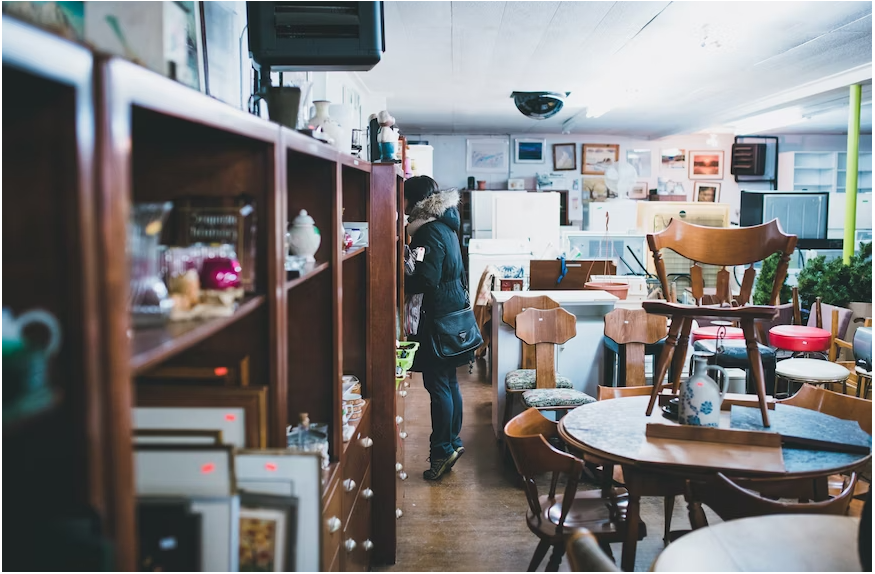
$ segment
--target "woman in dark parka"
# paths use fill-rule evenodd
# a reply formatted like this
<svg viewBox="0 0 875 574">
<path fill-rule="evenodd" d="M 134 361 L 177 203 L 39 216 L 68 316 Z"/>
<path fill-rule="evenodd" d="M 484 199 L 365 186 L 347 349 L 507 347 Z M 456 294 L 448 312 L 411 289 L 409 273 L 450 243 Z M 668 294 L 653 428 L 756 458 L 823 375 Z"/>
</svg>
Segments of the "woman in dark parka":
<svg viewBox="0 0 875 574">
<path fill-rule="evenodd" d="M 473 351 L 450 360 L 437 356 L 431 344 L 431 335 L 434 318 L 466 308 L 469 304 L 467 290 L 463 283 L 464 268 L 457 233 L 460 226 L 460 218 L 458 210 L 459 194 L 455 189 L 441 191 L 433 179 L 424 175 L 408 179 L 404 185 L 405 213 L 410 216 L 406 231 L 411 237 L 410 249 L 416 254 L 415 272 L 405 279 L 405 293 L 410 294 L 423 294 L 419 328 L 415 339 L 421 343 L 416 355 L 413 369 L 422 373 L 425 387 L 431 397 L 432 433 L 430 439 L 430 468 L 422 473 L 426 480 L 435 480 L 451 469 L 464 450 L 459 434 L 462 426 L 462 400 L 455 369 L 473 359 Z"/>
</svg>

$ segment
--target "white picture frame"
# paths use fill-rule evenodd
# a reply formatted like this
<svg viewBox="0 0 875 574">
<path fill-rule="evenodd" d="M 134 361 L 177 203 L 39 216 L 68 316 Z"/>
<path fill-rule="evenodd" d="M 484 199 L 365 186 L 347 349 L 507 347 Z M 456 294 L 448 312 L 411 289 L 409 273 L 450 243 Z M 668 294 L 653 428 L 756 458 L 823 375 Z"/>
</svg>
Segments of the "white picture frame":
<svg viewBox="0 0 875 574">
<path fill-rule="evenodd" d="M 694 150 L 688 152 L 688 178 L 691 180 L 720 180 L 724 179 L 724 161 L 725 155 L 723 150 Z"/>
<path fill-rule="evenodd" d="M 483 173 L 504 173 L 508 172 L 509 162 L 509 148 L 508 141 L 503 139 L 478 139 L 474 140 L 468 139 L 467 144 L 466 167 L 468 172 Z"/>
<path fill-rule="evenodd" d="M 648 149 L 626 149 L 626 160 L 631 166 L 635 168 L 639 178 L 649 178 L 652 174 L 652 150 Z"/>
<path fill-rule="evenodd" d="M 133 426 L 135 430 L 154 429 L 211 430 L 218 430 L 222 432 L 223 442 L 243 449 L 246 445 L 246 430 L 245 409 L 241 407 L 222 408 L 218 407 L 134 407 L 133 412 Z"/>
<path fill-rule="evenodd" d="M 546 162 L 546 139 L 534 138 L 516 138 L 514 145 L 514 163 L 521 164 L 542 164 Z"/>
<path fill-rule="evenodd" d="M 296 532 L 296 572 L 318 572 L 329 568 L 330 564 L 320 565 L 321 554 L 319 540 L 321 529 L 322 474 L 320 453 L 298 453 L 280 449 L 256 450 L 239 450 L 235 458 L 237 486 L 249 492 L 285 496 L 296 496 L 298 500 L 298 522 Z"/>
<path fill-rule="evenodd" d="M 695 202 L 720 203 L 720 191 L 723 183 L 718 182 L 694 181 L 693 201 Z"/>
</svg>

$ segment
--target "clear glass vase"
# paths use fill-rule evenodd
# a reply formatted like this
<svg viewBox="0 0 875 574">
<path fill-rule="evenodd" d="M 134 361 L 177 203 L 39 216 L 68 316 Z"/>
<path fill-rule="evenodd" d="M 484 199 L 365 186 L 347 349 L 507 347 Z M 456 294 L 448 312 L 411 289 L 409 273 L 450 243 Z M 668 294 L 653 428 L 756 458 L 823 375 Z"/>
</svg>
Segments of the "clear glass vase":
<svg viewBox="0 0 875 574">
<path fill-rule="evenodd" d="M 168 320 L 173 304 L 161 275 L 161 267 L 159 247 L 163 225 L 173 206 L 172 202 L 133 204 L 128 230 L 128 254 L 130 266 L 130 304 L 133 326 L 138 327 L 160 325 Z"/>
</svg>

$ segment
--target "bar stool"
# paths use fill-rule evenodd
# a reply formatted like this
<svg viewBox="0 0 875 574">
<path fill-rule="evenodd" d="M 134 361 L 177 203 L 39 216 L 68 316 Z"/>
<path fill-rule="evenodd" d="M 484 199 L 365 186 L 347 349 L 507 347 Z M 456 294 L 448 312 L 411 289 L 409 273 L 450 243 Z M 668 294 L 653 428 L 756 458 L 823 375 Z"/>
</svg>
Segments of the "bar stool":
<svg viewBox="0 0 875 574">
<path fill-rule="evenodd" d="M 703 351 L 713 355 L 708 363 L 725 368 L 735 368 L 745 370 L 746 377 L 746 392 L 752 394 L 756 392 L 756 384 L 753 378 L 746 347 L 746 342 L 742 339 L 724 339 L 722 352 L 717 353 L 717 340 L 712 339 L 698 340 L 694 344 L 694 351 Z M 773 395 L 775 390 L 775 379 L 777 359 L 775 350 L 765 345 L 758 344 L 760 354 L 763 366 L 765 378 L 766 394 Z"/>
<path fill-rule="evenodd" d="M 843 395 L 847 390 L 847 380 L 850 375 L 850 371 L 841 365 L 826 360 L 805 358 L 795 358 L 781 361 L 777 363 L 775 374 L 776 374 L 775 390 L 777 396 L 777 381 L 782 379 L 787 381 L 787 390 L 789 396 L 793 382 L 801 385 L 805 383 L 813 385 L 824 385 L 841 384 Z"/>
<path fill-rule="evenodd" d="M 718 337 L 718 332 L 722 326 L 719 325 L 712 325 L 704 327 L 699 327 L 691 331 L 691 340 L 694 345 L 697 341 L 706 340 L 716 340 Z M 724 340 L 744 340 L 744 334 L 742 329 L 734 327 L 726 327 L 725 332 L 723 336 Z"/>
<path fill-rule="evenodd" d="M 779 325 L 769 330 L 769 341 L 772 346 L 780 350 L 790 351 L 794 353 L 825 353 L 829 351 L 831 340 L 831 332 L 824 329 L 815 327 L 796 325 Z"/>
</svg>

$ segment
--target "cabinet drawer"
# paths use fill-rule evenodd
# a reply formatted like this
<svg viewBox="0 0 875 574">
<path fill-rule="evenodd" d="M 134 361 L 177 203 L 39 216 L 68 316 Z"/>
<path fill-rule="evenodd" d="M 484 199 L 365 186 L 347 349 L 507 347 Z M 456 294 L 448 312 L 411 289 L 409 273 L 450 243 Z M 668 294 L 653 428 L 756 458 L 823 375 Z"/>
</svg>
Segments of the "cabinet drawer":
<svg viewBox="0 0 875 574">
<path fill-rule="evenodd" d="M 343 492 L 339 482 L 336 479 L 330 487 L 331 491 L 323 507 L 322 520 L 322 570 L 330 570 L 330 565 L 337 559 L 343 534 L 342 496 Z"/>
<path fill-rule="evenodd" d="M 352 508 L 352 504 L 361 487 L 365 473 L 369 467 L 371 459 L 372 446 L 367 446 L 373 442 L 370 436 L 370 408 L 367 408 L 349 443 L 347 444 L 342 465 L 342 480 L 340 486 L 343 493 L 343 519 L 345 520 Z"/>
<path fill-rule="evenodd" d="M 342 567 L 343 571 L 365 571 L 369 569 L 371 556 L 373 552 L 373 545 L 371 531 L 371 508 L 373 498 L 363 494 L 371 488 L 370 473 L 370 467 L 366 471 L 358 496 L 354 500 L 353 507 L 345 527 L 341 547 Z"/>
</svg>

